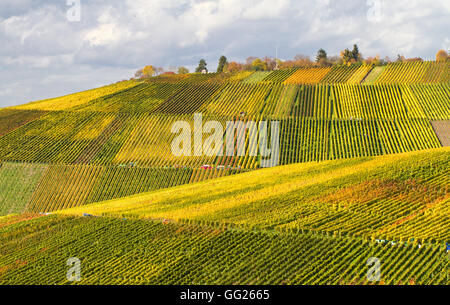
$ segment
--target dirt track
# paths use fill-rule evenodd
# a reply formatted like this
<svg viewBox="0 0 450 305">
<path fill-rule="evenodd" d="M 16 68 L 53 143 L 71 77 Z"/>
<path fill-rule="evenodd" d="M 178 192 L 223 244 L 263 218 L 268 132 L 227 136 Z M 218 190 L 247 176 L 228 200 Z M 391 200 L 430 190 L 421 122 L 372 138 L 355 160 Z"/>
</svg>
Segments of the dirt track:
<svg viewBox="0 0 450 305">
<path fill-rule="evenodd" d="M 450 146 L 450 120 L 446 120 L 448 121 L 432 121 L 431 123 L 435 132 L 437 135 L 443 147 L 444 146 Z"/>
</svg>

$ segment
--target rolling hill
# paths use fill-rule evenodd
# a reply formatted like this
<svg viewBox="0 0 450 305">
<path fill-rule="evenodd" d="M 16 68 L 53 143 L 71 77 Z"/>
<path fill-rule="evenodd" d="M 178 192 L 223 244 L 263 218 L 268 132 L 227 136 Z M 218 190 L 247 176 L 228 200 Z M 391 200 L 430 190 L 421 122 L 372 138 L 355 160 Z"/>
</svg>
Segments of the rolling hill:
<svg viewBox="0 0 450 305">
<path fill-rule="evenodd" d="M 66 96 L 0 109 L 0 284 L 66 284 L 67 258 L 78 257 L 83 266 L 82 284 L 372 284 L 366 278 L 368 258 L 377 257 L 382 261 L 382 284 L 448 284 L 448 243 L 450 239 L 450 220 L 448 124 L 450 120 L 450 62 L 445 62 L 395 63 L 380 67 L 356 64 L 323 68 L 299 68 L 269 72 L 257 72 L 163 75 L 144 80 L 131 80 Z M 245 136 L 243 156 L 221 154 L 176 157 L 171 150 L 173 124 L 182 120 L 192 127 L 194 114 L 202 114 L 204 122 L 213 120 L 225 127 L 228 121 L 238 124 L 279 122 L 279 156 L 273 167 L 262 169 L 262 157 L 251 155 L 249 135 Z M 233 141 L 232 149 L 237 151 L 238 143 Z"/>
</svg>

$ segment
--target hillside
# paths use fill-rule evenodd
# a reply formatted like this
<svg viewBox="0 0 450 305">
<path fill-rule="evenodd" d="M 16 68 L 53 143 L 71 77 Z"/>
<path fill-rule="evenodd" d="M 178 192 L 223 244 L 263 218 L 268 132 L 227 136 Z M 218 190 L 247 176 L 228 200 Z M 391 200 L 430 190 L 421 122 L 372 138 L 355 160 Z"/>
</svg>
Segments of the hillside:
<svg viewBox="0 0 450 305">
<path fill-rule="evenodd" d="M 84 213 L 132 218 L 167 219 L 178 221 L 182 219 L 219 223 L 231 223 L 247 227 L 300 229 L 365 236 L 369 238 L 384 236 L 397 239 L 420 238 L 444 242 L 450 240 L 450 200 L 449 186 L 450 148 L 386 156 L 290 165 L 260 170 L 179 187 L 132 196 L 61 211 L 57 214 L 80 215 Z"/>
<path fill-rule="evenodd" d="M 366 284 L 366 260 L 370 257 L 379 257 L 385 267 L 381 284 L 449 284 L 446 272 L 449 266 L 444 242 L 450 239 L 449 169 L 450 158 L 449 148 L 386 156 L 290 165 L 260 170 L 89 205 L 60 211 L 55 215 L 24 215 L 0 217 L 0 284 L 65 284 L 65 260 L 73 255 L 81 259 L 84 267 L 82 284 Z"/>
<path fill-rule="evenodd" d="M 58 98 L 40 101 L 0 110 L 0 159 L 5 165 L 0 171 L 0 184 L 14 184 L 12 188 L 20 188 L 24 184 L 21 180 L 9 181 L 11 175 L 19 177 L 29 170 L 36 172 L 36 183 L 27 186 L 27 194 L 19 198 L 11 197 L 0 199 L 0 213 L 28 211 L 43 212 L 149 191 L 156 189 L 228 175 L 259 168 L 262 160 L 249 155 L 248 148 L 243 156 L 219 156 L 177 157 L 172 154 L 170 145 L 175 136 L 171 131 L 171 126 L 180 119 L 192 123 L 194 113 L 202 113 L 204 121 L 215 120 L 225 126 L 226 122 L 278 122 L 280 126 L 280 152 L 275 164 L 288 164 L 390 154 L 436 148 L 446 145 L 445 129 L 440 128 L 450 117 L 450 90 L 448 78 L 448 63 L 425 62 L 388 65 L 380 75 L 385 81 L 360 84 L 373 68 L 361 65 L 283 70 L 271 72 L 245 72 L 233 74 L 198 74 L 163 76 L 155 77 L 143 82 L 129 81 Z M 424 72 L 430 78 L 411 78 L 411 82 L 395 83 L 398 71 L 413 75 Z M 199 168 L 206 163 L 215 169 L 206 172 Z M 52 182 L 57 175 L 58 183 Z"/>
<path fill-rule="evenodd" d="M 0 109 L 0 284 L 66 284 L 67 257 L 79 257 L 83 265 L 82 284 L 370 284 L 366 278 L 368 258 L 377 256 L 383 263 L 382 284 L 449 284 L 447 244 L 450 240 L 450 216 L 448 127 L 450 120 L 450 62 L 409 62 L 378 67 L 357 64 L 319 68 L 299 68 L 266 72 L 254 72 L 164 75 L 142 80 L 132 80 L 56 98 Z M 206 149 L 196 156 L 176 156 L 170 148 L 176 136 L 172 131 L 174 124 L 183 120 L 194 131 L 194 114 L 202 114 L 203 123 L 214 120 L 225 130 L 220 139 L 232 138 L 231 155 L 214 153 Z M 244 129 L 236 132 L 243 140 L 241 144 L 225 127 L 228 121 L 244 127 L 247 123 L 268 123 L 270 140 L 274 139 L 272 122 L 279 123 L 279 155 L 271 159 L 270 168 L 262 168 L 264 156 L 251 154 L 251 131 Z M 199 139 L 203 143 L 210 134 L 204 131 Z M 196 142 L 195 134 L 182 139 Z M 240 144 L 246 149 L 243 155 L 238 155 Z"/>
<path fill-rule="evenodd" d="M 445 271 L 449 264 L 441 245 L 423 245 L 419 248 L 418 243 L 399 244 L 381 243 L 348 237 L 308 233 L 257 232 L 189 224 L 162 224 L 149 221 L 107 218 L 48 216 L 4 226 L 0 217 L 0 284 L 68 284 L 66 277 L 67 269 L 66 264 L 68 257 L 78 256 L 82 264 L 81 281 L 74 284 L 190 284 L 367 284 L 366 275 L 368 268 L 365 263 L 369 257 L 378 257 L 383 263 L 383 278 L 380 284 L 448 284 Z"/>
</svg>

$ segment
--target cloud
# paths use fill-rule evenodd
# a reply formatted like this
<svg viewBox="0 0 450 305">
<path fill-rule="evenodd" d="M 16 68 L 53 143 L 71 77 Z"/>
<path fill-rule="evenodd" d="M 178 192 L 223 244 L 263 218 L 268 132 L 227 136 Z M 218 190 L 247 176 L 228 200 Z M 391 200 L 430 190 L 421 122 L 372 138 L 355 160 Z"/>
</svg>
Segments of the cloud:
<svg viewBox="0 0 450 305">
<path fill-rule="evenodd" d="M 379 54 L 394 57 L 400 53 L 408 57 L 415 56 L 432 59 L 439 48 L 450 46 L 448 36 L 450 4 L 448 0 L 342 0 L 338 1 L 320 0 L 144 0 L 81 0 L 81 21 L 71 23 L 67 18 L 67 1 L 37 0 L 0 1 L 0 66 L 0 107 L 72 92 L 131 77 L 134 70 L 147 64 L 166 67 L 183 65 L 193 68 L 200 58 L 205 58 L 209 64 L 210 70 L 214 70 L 218 57 L 223 54 L 233 60 L 242 60 L 251 55 L 257 56 L 274 55 L 277 45 L 280 58 L 291 58 L 297 54 L 314 55 L 319 48 L 325 48 L 331 56 L 357 42 L 362 53 L 367 56 Z"/>
<path fill-rule="evenodd" d="M 289 8 L 290 2 L 289 0 L 280 0 L 276 1 L 270 0 L 264 0 L 262 1 L 251 1 L 252 5 L 246 8 L 243 14 L 243 17 L 253 20 L 269 19 L 274 18 L 278 18 L 284 12 Z"/>
</svg>

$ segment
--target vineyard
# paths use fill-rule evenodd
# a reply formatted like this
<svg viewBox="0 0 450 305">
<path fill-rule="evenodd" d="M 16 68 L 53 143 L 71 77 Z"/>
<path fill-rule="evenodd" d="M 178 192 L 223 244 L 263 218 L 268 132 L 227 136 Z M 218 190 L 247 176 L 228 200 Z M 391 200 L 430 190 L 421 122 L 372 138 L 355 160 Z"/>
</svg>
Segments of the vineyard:
<svg viewBox="0 0 450 305">
<path fill-rule="evenodd" d="M 450 88 L 448 84 L 374 85 L 334 84 L 299 85 L 272 83 L 258 84 L 210 84 L 198 85 L 188 84 L 142 84 L 67 110 L 38 113 L 25 111 L 23 121 L 14 120 L 16 125 L 6 124 L 8 131 L 0 139 L 0 160 L 16 162 L 115 165 L 131 162 L 147 167 L 180 165 L 197 167 L 207 163 L 235 166 L 250 169 L 255 167 L 247 156 L 226 161 L 222 158 L 206 158 L 186 159 L 173 157 L 169 146 L 174 135 L 170 131 L 174 122 L 184 120 L 192 123 L 194 113 L 203 113 L 205 119 L 219 121 L 225 127 L 227 121 L 242 122 L 280 121 L 281 127 L 281 159 L 283 164 L 385 154 L 435 148 L 442 146 L 433 129 L 432 121 L 450 119 Z M 12 110 L 6 109 L 5 120 L 19 115 Z"/>
<path fill-rule="evenodd" d="M 185 218 L 210 222 L 223 222 L 263 229 L 278 228 L 290 228 L 356 235 L 367 238 L 383 236 L 392 239 L 405 240 L 411 238 L 444 242 L 450 240 L 450 232 L 448 228 L 450 224 L 450 195 L 448 169 L 450 165 L 450 148 L 432 150 L 384 156 L 291 165 L 271 168 L 205 181 L 200 184 L 183 185 L 169 190 L 162 190 L 75 208 L 58 212 L 67 215 L 78 215 L 85 214 L 161 219 L 166 218 L 178 221 Z"/>
<path fill-rule="evenodd" d="M 82 284 L 368 284 L 366 277 L 368 257 L 380 257 L 384 267 L 381 284 L 448 284 L 448 256 L 445 246 L 450 241 L 449 144 L 450 100 L 450 65 L 449 61 L 393 63 L 383 66 L 359 64 L 324 67 L 306 67 L 272 71 L 170 75 L 162 75 L 143 80 L 130 80 L 61 97 L 0 109 L 0 284 L 66 284 L 67 257 L 80 257 L 83 266 Z M 193 114 L 201 114 L 203 124 L 209 121 L 217 122 L 223 129 L 223 145 L 230 139 L 233 154 L 212 153 L 212 148 L 205 148 L 196 156 L 176 156 L 172 151 L 172 142 L 178 135 L 172 130 L 175 123 L 184 121 L 193 132 L 196 128 Z M 253 130 L 249 127 L 267 124 L 270 137 L 273 122 L 279 123 L 279 154 L 269 168 L 261 169 L 264 157 L 251 154 Z M 201 144 L 211 137 L 202 124 Z M 183 141 L 196 142 L 196 135 L 183 136 Z M 235 123 L 236 130 L 226 128 L 228 123 Z M 242 143 L 244 154 L 236 153 Z"/>
<path fill-rule="evenodd" d="M 37 233 L 30 233 L 20 222 L 0 228 L 0 254 L 0 284 L 69 284 L 65 276 L 67 271 L 66 262 L 68 257 L 78 256 L 83 267 L 79 284 L 112 284 L 116 285 L 161 284 L 287 284 L 366 284 L 367 262 L 368 257 L 379 257 L 386 265 L 382 284 L 447 284 L 444 271 L 448 266 L 445 252 L 439 245 L 425 245 L 419 249 L 416 242 L 400 247 L 356 238 L 325 235 L 313 233 L 281 232 L 254 232 L 230 229 L 225 226 L 214 227 L 195 224 L 164 224 L 147 221 L 101 218 L 86 218 L 48 216 L 29 220 L 29 224 Z"/>
</svg>

